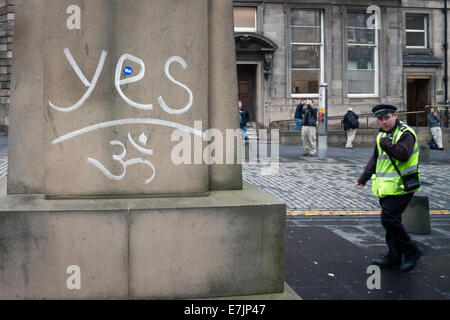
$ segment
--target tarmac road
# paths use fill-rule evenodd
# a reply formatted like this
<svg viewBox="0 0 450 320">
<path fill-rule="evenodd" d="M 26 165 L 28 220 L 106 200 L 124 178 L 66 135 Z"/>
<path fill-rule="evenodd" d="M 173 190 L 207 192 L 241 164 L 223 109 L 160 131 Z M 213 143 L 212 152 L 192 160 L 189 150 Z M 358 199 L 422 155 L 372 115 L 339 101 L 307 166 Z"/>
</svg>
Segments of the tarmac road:
<svg viewBox="0 0 450 320">
<path fill-rule="evenodd" d="M 305 300 L 402 300 L 419 299 L 450 300 L 450 216 L 435 216 L 431 218 L 432 231 L 430 235 L 411 235 L 412 239 L 425 249 L 425 253 L 414 270 L 404 273 L 392 270 L 381 270 L 380 279 L 380 289 L 369 289 L 367 285 L 368 278 L 373 274 L 367 272 L 370 261 L 386 251 L 386 247 L 384 239 L 384 230 L 379 220 L 379 216 L 288 216 L 286 223 L 286 255 L 285 280 L 298 295 Z"/>
</svg>

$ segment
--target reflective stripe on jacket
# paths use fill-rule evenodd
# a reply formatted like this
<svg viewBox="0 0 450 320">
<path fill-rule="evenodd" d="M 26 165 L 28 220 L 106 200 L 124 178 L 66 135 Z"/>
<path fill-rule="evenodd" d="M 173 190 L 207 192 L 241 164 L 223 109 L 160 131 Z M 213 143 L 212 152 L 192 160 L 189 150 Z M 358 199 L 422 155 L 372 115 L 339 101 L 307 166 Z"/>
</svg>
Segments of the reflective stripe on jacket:
<svg viewBox="0 0 450 320">
<path fill-rule="evenodd" d="M 390 195 L 399 195 L 407 193 L 419 191 L 420 188 L 406 192 L 402 188 L 403 182 L 400 176 L 399 176 L 387 154 L 380 146 L 380 142 L 382 138 L 387 136 L 387 133 L 379 133 L 377 137 L 377 144 L 378 156 L 376 168 L 376 172 L 372 177 L 372 193 L 381 198 Z M 402 135 L 405 131 L 409 131 L 415 136 L 415 142 L 413 152 L 410 158 L 405 162 L 401 162 L 394 158 L 392 158 L 402 175 L 410 173 L 418 172 L 420 181 L 419 162 L 419 149 L 417 136 L 414 130 L 404 123 L 400 121 L 399 125 L 397 126 L 392 135 L 392 144 L 396 144 L 400 139 Z"/>
</svg>

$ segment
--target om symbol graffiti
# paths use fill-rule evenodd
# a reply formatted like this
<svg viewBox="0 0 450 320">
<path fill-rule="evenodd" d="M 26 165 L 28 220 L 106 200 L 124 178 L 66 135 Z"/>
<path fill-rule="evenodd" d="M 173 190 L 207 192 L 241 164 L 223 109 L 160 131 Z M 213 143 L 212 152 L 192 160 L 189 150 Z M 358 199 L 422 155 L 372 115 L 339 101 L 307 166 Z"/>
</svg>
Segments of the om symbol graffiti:
<svg viewBox="0 0 450 320">
<path fill-rule="evenodd" d="M 150 184 L 155 177 L 156 172 L 155 168 L 151 162 L 145 159 L 141 158 L 136 158 L 125 161 L 123 160 L 126 158 L 127 152 L 126 148 L 120 141 L 114 140 L 109 142 L 112 147 L 117 145 L 122 147 L 123 151 L 121 154 L 112 156 L 113 160 L 118 161 L 122 165 L 123 169 L 123 173 L 120 175 L 115 175 L 110 172 L 104 165 L 97 160 L 92 158 L 88 158 L 87 161 L 95 166 L 108 178 L 115 181 L 120 181 L 125 177 L 126 173 L 127 167 L 137 164 L 142 164 L 146 165 L 152 169 L 153 175 L 149 178 L 145 180 L 145 184 Z M 141 153 L 149 155 L 153 155 L 153 151 L 149 149 L 146 149 L 138 145 L 132 138 L 130 132 L 128 135 L 128 140 L 135 149 Z M 147 137 L 143 133 L 139 140 L 141 144 L 145 145 L 147 141 Z"/>
</svg>

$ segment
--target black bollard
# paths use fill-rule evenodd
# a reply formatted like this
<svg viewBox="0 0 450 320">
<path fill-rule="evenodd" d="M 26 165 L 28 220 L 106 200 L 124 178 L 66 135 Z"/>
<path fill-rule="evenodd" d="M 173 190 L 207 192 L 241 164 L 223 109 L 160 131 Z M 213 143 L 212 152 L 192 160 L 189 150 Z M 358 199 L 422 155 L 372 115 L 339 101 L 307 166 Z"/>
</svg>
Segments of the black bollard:
<svg viewBox="0 0 450 320">
<path fill-rule="evenodd" d="M 430 218 L 429 201 L 428 196 L 424 194 L 419 192 L 414 195 L 410 203 L 404 213 L 402 218 L 404 227 L 409 233 L 418 234 L 430 234 L 431 232 Z"/>
</svg>

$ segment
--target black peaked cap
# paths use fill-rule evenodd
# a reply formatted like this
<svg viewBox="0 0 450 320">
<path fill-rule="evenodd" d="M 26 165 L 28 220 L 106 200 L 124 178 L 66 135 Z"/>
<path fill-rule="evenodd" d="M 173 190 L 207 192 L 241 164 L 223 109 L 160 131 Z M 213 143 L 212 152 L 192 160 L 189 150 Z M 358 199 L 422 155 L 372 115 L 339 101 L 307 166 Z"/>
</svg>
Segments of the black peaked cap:
<svg viewBox="0 0 450 320">
<path fill-rule="evenodd" d="M 372 110 L 376 117 L 380 117 L 388 113 L 394 113 L 397 109 L 397 107 L 392 105 L 386 104 L 377 104 Z"/>
</svg>

